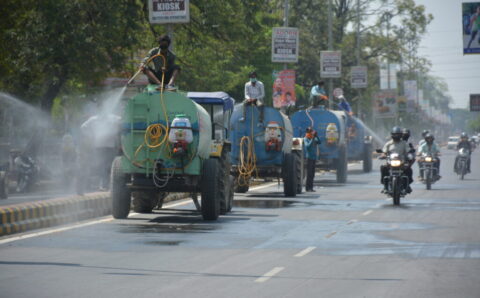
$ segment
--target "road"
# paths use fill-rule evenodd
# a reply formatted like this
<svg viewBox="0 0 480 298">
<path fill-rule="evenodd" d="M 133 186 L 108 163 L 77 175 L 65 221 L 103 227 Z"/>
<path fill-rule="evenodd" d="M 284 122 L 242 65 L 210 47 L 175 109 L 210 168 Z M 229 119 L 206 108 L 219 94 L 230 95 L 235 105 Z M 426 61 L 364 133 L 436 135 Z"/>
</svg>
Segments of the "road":
<svg viewBox="0 0 480 298">
<path fill-rule="evenodd" d="M 125 220 L 113 220 L 108 217 L 57 230 L 52 229 L 26 235 L 0 239 L 0 285 L 2 297 L 323 297 L 480 297 L 480 187 L 479 152 L 474 153 L 472 164 L 474 172 L 461 181 L 452 173 L 453 152 L 444 150 L 442 158 L 442 180 L 429 191 L 415 181 L 413 194 L 402 200 L 401 206 L 396 207 L 380 193 L 378 170 L 368 174 L 361 173 L 359 164 L 350 169 L 348 184 L 336 185 L 333 175 L 318 176 L 315 193 L 305 193 L 294 198 L 284 198 L 278 185 L 270 183 L 245 194 L 236 195 L 234 212 L 214 222 L 203 222 L 188 201 L 171 203 L 169 208 L 152 214 L 136 214 Z"/>
</svg>

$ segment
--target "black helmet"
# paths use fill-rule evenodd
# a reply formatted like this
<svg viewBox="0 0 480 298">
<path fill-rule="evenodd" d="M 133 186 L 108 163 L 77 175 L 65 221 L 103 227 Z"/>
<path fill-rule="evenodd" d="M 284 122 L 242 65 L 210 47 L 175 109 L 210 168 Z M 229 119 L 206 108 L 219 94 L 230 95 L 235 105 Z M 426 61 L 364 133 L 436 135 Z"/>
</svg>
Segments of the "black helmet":
<svg viewBox="0 0 480 298">
<path fill-rule="evenodd" d="M 462 132 L 460 136 L 461 139 L 464 140 L 468 140 L 468 134 L 466 132 Z"/>
<path fill-rule="evenodd" d="M 256 77 L 257 77 L 257 75 L 256 71 L 251 71 L 249 74 L 249 78 Z"/>
<path fill-rule="evenodd" d="M 171 39 L 169 35 L 165 34 L 160 36 L 159 36 L 157 40 L 159 44 L 160 43 L 163 41 L 166 41 L 168 44 L 169 46 L 171 43 Z"/>
<path fill-rule="evenodd" d="M 406 128 L 405 127 L 402 131 L 402 138 L 404 141 L 408 141 L 411 135 L 410 130 Z"/>
<path fill-rule="evenodd" d="M 423 130 L 422 135 L 422 137 L 425 137 L 429 132 L 429 130 Z"/>
<path fill-rule="evenodd" d="M 391 136 L 393 140 L 397 141 L 401 140 L 402 136 L 403 136 L 402 129 L 400 127 L 396 126 L 394 127 L 393 128 L 391 132 Z"/>
<path fill-rule="evenodd" d="M 425 141 L 429 144 L 432 144 L 434 140 L 434 136 L 432 134 L 428 133 L 425 137 Z"/>
</svg>

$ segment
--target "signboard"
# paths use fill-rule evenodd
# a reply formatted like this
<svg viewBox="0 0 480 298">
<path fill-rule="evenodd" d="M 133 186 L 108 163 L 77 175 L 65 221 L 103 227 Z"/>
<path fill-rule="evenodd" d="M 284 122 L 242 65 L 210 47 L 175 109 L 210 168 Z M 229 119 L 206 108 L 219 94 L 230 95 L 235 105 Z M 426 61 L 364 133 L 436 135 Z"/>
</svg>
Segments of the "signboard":
<svg viewBox="0 0 480 298">
<path fill-rule="evenodd" d="M 299 36 L 298 28 L 286 27 L 274 27 L 272 33 L 272 62 L 290 63 L 294 63 L 298 62 Z"/>
<path fill-rule="evenodd" d="M 397 65 L 395 64 L 389 64 L 390 72 L 389 74 L 388 70 L 387 65 L 386 63 L 382 63 L 381 65 L 380 63 L 380 89 L 384 90 L 395 89 L 397 88 L 397 78 L 396 73 Z M 388 83 L 388 78 L 390 78 L 390 86 Z"/>
<path fill-rule="evenodd" d="M 470 111 L 473 112 L 479 112 L 480 110 L 480 94 L 471 94 L 470 97 Z"/>
<path fill-rule="evenodd" d="M 480 54 L 480 41 L 479 37 L 480 33 L 480 2 L 470 2 L 468 3 L 462 3 L 462 20 L 463 42 L 463 54 Z"/>
<path fill-rule="evenodd" d="M 339 51 L 321 51 L 320 61 L 321 63 L 321 69 L 320 74 L 322 78 L 340 78 L 341 76 L 341 52 Z"/>
<path fill-rule="evenodd" d="M 395 117 L 397 110 L 396 111 L 397 106 L 396 95 L 394 90 L 387 90 L 383 91 L 378 91 L 375 95 L 374 111 L 376 118 L 390 118 Z"/>
<path fill-rule="evenodd" d="M 190 21 L 189 6 L 189 0 L 149 0 L 149 19 L 150 23 L 156 23 L 160 24 L 167 23 L 187 23 Z"/>
<path fill-rule="evenodd" d="M 351 87 L 354 88 L 366 88 L 367 86 L 367 67 L 365 66 L 355 66 L 351 67 Z"/>
<path fill-rule="evenodd" d="M 275 108 L 279 108 L 291 106 L 294 106 L 296 101 L 295 86 L 295 70 L 281 70 L 283 71 L 273 73 L 274 82 L 273 85 L 273 105 Z"/>
</svg>

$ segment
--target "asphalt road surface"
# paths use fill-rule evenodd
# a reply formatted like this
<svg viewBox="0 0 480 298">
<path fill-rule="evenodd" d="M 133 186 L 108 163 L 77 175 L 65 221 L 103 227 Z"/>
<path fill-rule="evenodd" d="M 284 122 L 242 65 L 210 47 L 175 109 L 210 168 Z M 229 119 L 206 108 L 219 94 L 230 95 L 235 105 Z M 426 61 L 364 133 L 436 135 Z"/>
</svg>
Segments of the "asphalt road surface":
<svg viewBox="0 0 480 298">
<path fill-rule="evenodd" d="M 236 195 L 233 214 L 221 217 L 217 222 L 203 222 L 191 203 L 184 201 L 170 203 L 168 209 L 151 214 L 136 214 L 125 220 L 113 220 L 108 217 L 70 226 L 0 239 L 0 297 L 303 297 L 480 297 L 480 154 L 475 151 L 472 163 L 473 172 L 462 182 L 452 173 L 453 152 L 444 150 L 442 158 L 442 179 L 429 191 L 417 181 L 413 186 L 414 191 L 396 207 L 380 193 L 378 162 L 373 173 L 363 174 L 358 164 L 350 169 L 348 184 L 338 185 L 330 173 L 317 178 L 315 193 L 305 193 L 293 198 L 285 198 L 277 184 L 270 183 L 245 194 Z"/>
</svg>

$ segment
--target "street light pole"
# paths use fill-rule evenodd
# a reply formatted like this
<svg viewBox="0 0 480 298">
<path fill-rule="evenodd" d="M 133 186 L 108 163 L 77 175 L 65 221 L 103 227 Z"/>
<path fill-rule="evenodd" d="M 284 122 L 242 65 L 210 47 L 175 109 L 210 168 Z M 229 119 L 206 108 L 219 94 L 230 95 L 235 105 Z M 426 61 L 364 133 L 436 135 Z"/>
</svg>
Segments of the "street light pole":
<svg viewBox="0 0 480 298">
<path fill-rule="evenodd" d="M 289 0 L 285 0 L 284 3 L 284 27 L 288 27 L 289 25 L 288 18 L 289 20 Z M 288 68 L 287 63 L 284 63 L 283 68 L 285 71 Z"/>
<path fill-rule="evenodd" d="M 332 24 L 332 13 L 333 15 L 332 8 L 332 0 L 328 0 L 328 50 L 331 51 L 333 50 L 333 43 Z M 332 100 L 333 102 L 333 80 L 331 77 L 329 80 L 329 109 L 331 109 L 333 105 Z"/>
</svg>

